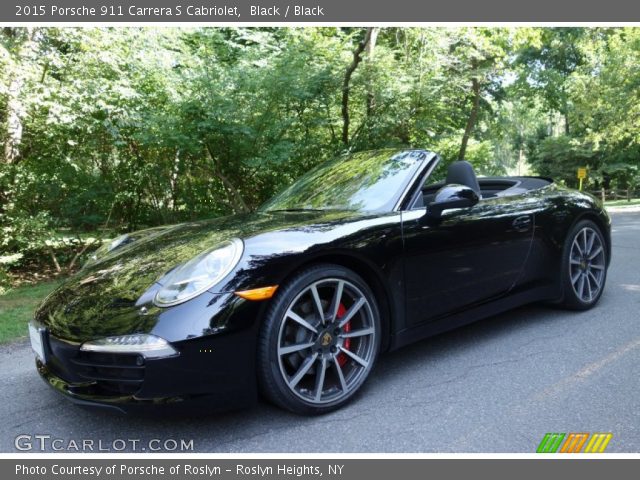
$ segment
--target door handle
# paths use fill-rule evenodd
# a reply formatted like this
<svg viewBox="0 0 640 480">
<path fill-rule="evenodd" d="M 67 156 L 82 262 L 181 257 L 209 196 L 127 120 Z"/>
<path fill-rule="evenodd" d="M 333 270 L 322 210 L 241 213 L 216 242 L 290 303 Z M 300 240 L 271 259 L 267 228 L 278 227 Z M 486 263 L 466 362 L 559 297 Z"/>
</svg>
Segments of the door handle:
<svg viewBox="0 0 640 480">
<path fill-rule="evenodd" d="M 516 218 L 512 223 L 513 227 L 518 231 L 523 232 L 529 230 L 531 226 L 532 222 L 531 216 L 527 215 L 523 216 L 521 216 Z"/>
</svg>

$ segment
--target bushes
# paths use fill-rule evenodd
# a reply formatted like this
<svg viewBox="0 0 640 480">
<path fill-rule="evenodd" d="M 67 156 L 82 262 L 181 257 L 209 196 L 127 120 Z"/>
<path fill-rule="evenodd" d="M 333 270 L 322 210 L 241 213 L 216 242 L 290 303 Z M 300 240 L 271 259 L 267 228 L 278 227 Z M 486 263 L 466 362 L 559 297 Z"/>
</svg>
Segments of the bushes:
<svg viewBox="0 0 640 480">
<path fill-rule="evenodd" d="M 386 147 L 425 148 L 442 153 L 445 165 L 457 159 L 465 130 L 470 136 L 465 156 L 481 175 L 502 175 L 524 165 L 527 172 L 549 175 L 574 187 L 577 166 L 589 166 L 589 188 L 629 188 L 639 184 L 638 71 L 639 29 L 529 28 L 379 28 L 376 44 L 369 44 L 345 88 L 345 73 L 360 42 L 367 37 L 365 28 L 334 27 L 281 29 L 236 27 L 180 29 L 137 28 L 115 29 L 90 28 L 6 27 L 0 35 L 0 95 L 0 151 L 10 137 L 16 153 L 0 160 L 0 257 L 12 259 L 2 266 L 4 279 L 31 269 L 33 275 L 72 270 L 94 245 L 85 239 L 88 232 L 99 238 L 106 227 L 126 231 L 163 224 L 202 219 L 252 209 L 315 165 L 339 153 Z M 7 133 L 10 112 L 22 122 L 13 139 Z M 18 77 L 20 89 L 9 103 L 9 85 Z"/>
<path fill-rule="evenodd" d="M 3 219 L 3 226 L 0 232 L 0 294 L 4 293 L 12 284 L 24 281 L 36 281 L 55 276 L 71 273 L 80 267 L 90 253 L 101 245 L 102 241 L 94 235 L 88 236 L 73 235 L 64 231 L 56 231 L 51 228 L 51 221 L 48 215 L 42 212 L 34 216 L 22 215 L 15 213 L 11 216 L 4 214 Z"/>
<path fill-rule="evenodd" d="M 572 187 L 578 187 L 577 172 L 577 166 L 583 166 L 594 172 L 598 170 L 598 154 L 591 145 L 578 139 L 563 135 L 556 137 L 550 137 L 546 138 L 539 143 L 531 161 L 532 165 L 540 175 L 552 177 L 557 181 L 561 181 L 566 185 Z"/>
</svg>

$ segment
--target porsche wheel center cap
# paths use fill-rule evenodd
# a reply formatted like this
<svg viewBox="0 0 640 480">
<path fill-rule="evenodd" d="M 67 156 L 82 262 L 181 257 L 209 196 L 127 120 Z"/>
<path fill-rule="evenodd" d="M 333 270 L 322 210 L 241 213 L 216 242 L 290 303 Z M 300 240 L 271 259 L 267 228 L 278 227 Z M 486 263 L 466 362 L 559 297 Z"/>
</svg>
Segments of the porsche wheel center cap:
<svg viewBox="0 0 640 480">
<path fill-rule="evenodd" d="M 320 340 L 322 346 L 325 347 L 329 346 L 332 342 L 333 338 L 331 334 L 328 332 L 323 333 Z"/>
<path fill-rule="evenodd" d="M 587 271 L 588 267 L 590 266 L 589 263 L 590 263 L 586 258 L 582 258 L 580 262 L 580 267 L 583 271 Z"/>
</svg>

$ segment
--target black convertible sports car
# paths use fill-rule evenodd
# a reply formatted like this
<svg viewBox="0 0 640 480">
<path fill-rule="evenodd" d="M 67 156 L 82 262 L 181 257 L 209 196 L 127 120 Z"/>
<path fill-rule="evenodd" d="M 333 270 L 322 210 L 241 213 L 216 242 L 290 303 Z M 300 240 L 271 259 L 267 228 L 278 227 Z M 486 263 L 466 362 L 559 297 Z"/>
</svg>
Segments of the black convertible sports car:
<svg viewBox="0 0 640 480">
<path fill-rule="evenodd" d="M 477 178 L 470 164 L 461 160 L 440 171 L 437 154 L 419 150 L 383 150 L 352 154 L 317 167 L 253 213 L 150 229 L 125 235 L 97 251 L 93 259 L 44 301 L 29 327 L 39 373 L 51 386 L 77 403 L 126 411 L 160 404 L 190 405 L 199 400 L 208 406 L 238 408 L 254 403 L 259 391 L 272 402 L 296 412 L 310 414 L 326 412 L 344 405 L 363 385 L 380 353 L 529 302 L 546 301 L 574 309 L 590 309 L 602 295 L 611 254 L 610 220 L 600 203 L 590 195 L 558 186 L 550 179 L 535 177 Z"/>
</svg>

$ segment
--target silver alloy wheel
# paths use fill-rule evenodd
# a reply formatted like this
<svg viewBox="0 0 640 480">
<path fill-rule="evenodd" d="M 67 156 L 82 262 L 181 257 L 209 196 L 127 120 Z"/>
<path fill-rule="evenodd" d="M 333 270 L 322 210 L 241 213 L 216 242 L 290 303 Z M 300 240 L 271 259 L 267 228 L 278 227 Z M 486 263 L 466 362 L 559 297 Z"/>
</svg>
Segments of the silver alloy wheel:
<svg viewBox="0 0 640 480">
<path fill-rule="evenodd" d="M 598 295 L 602 288 L 605 276 L 606 260 L 604 245 L 598 233 L 592 227 L 583 227 L 575 236 L 571 248 L 569 259 L 569 267 L 570 279 L 574 292 L 580 300 L 586 303 L 592 302 Z"/>
<path fill-rule="evenodd" d="M 345 279 L 329 278 L 314 282 L 299 293 L 289 305 L 281 322 L 278 337 L 278 359 L 281 375 L 291 391 L 306 402 L 317 405 L 339 401 L 347 397 L 359 387 L 366 377 L 374 360 L 377 334 L 371 305 L 360 288 Z"/>
</svg>

